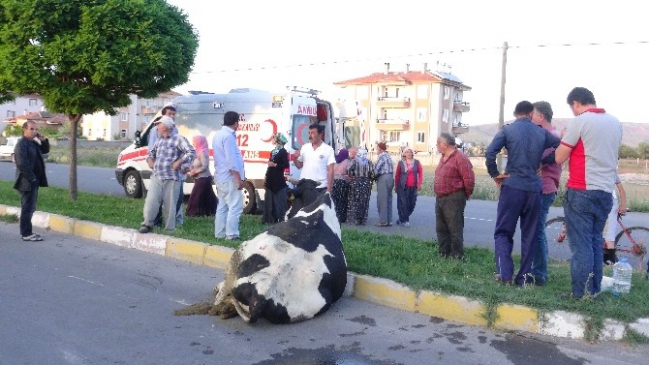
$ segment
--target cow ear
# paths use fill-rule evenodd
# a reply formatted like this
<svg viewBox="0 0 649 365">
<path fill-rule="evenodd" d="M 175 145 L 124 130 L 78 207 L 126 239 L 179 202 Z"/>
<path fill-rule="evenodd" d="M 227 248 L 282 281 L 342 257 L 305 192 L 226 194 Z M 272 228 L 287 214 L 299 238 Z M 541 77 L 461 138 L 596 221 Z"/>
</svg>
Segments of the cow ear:
<svg viewBox="0 0 649 365">
<path fill-rule="evenodd" d="M 249 311 L 250 319 L 249 323 L 254 323 L 261 317 L 262 317 L 268 305 L 268 301 L 264 298 L 260 296 L 254 296 L 251 300 L 249 304 Z"/>
</svg>

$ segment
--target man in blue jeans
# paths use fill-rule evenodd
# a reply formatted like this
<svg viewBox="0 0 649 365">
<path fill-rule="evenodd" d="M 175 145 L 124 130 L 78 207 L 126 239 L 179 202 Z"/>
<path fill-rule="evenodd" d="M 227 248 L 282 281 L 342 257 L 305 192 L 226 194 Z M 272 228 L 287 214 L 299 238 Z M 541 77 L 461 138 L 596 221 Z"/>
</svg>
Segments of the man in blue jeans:
<svg viewBox="0 0 649 365">
<path fill-rule="evenodd" d="M 556 164 L 553 160 L 548 163 L 541 166 L 542 191 L 541 202 L 541 209 L 537 231 L 537 237 L 535 253 L 531 269 L 535 285 L 544 286 L 549 278 L 548 269 L 548 255 L 547 238 L 545 232 L 545 225 L 550 207 L 553 203 L 557 195 L 562 169 L 562 165 Z M 534 111 L 532 115 L 532 122 L 542 128 L 547 130 L 555 136 L 560 138 L 560 134 L 558 130 L 552 126 L 551 122 L 553 115 L 553 111 L 550 104 L 544 101 L 534 103 Z M 543 158 L 549 155 L 556 149 L 552 148 L 548 148 L 543 152 Z"/>
<path fill-rule="evenodd" d="M 537 172 L 545 149 L 558 146 L 561 140 L 546 130 L 532 123 L 531 119 L 534 109 L 533 104 L 528 101 L 521 101 L 516 105 L 514 113 L 516 120 L 502 128 L 496 135 L 486 151 L 486 164 L 488 172 L 500 188 L 500 196 L 498 204 L 496 225 L 494 234 L 495 248 L 495 260 L 497 272 L 496 281 L 505 284 L 515 283 L 520 286 L 534 282 L 530 274 L 536 240 L 540 211 L 542 184 Z M 512 258 L 513 238 L 519 217 L 521 221 L 521 261 L 518 273 L 513 280 L 514 264 Z M 503 147 L 507 149 L 507 161 L 505 173 L 500 175 L 496 162 L 496 157 Z"/>
<path fill-rule="evenodd" d="M 564 205 L 567 233 L 572 254 L 571 261 L 571 279 L 572 291 L 568 296 L 580 298 L 587 294 L 595 295 L 601 291 L 601 285 L 603 265 L 603 239 L 602 234 L 607 216 L 612 206 L 612 194 L 616 181 L 618 153 L 622 137 L 622 128 L 619 120 L 598 107 L 592 92 L 582 87 L 576 87 L 568 94 L 567 101 L 575 117 L 569 123 L 560 145 L 555 152 L 555 160 L 559 165 L 569 159 L 569 177 Z"/>
<path fill-rule="evenodd" d="M 243 196 L 241 191 L 245 177 L 243 157 L 237 145 L 235 133 L 239 125 L 239 114 L 233 111 L 229 111 L 224 114 L 223 125 L 214 136 L 212 142 L 215 172 L 214 176 L 219 204 L 217 208 L 215 219 L 215 237 L 220 239 L 235 240 L 240 240 L 239 225 L 239 220 L 243 210 Z"/>
</svg>

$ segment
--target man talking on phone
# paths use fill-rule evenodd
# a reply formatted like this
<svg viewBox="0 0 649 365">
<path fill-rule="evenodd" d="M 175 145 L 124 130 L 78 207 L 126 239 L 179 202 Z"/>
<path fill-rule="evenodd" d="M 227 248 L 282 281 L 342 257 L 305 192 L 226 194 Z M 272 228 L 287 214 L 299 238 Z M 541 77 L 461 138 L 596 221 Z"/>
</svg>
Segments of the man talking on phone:
<svg viewBox="0 0 649 365">
<path fill-rule="evenodd" d="M 48 139 L 39 133 L 35 123 L 28 120 L 22 126 L 22 136 L 16 144 L 14 151 L 14 155 L 16 167 L 16 180 L 14 186 L 21 194 L 20 232 L 23 241 L 34 242 L 43 240 L 41 236 L 33 233 L 31 220 L 36 208 L 39 187 L 46 187 L 48 186 L 43 155 L 49 153 L 50 148 Z"/>
</svg>

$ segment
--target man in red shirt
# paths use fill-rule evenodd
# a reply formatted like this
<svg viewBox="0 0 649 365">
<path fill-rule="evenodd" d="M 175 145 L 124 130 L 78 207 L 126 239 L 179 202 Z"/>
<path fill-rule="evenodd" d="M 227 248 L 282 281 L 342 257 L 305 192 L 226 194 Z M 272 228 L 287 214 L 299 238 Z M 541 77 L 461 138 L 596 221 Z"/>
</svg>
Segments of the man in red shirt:
<svg viewBox="0 0 649 365">
<path fill-rule="evenodd" d="M 436 197 L 435 211 L 436 215 L 436 231 L 439 244 L 439 252 L 441 256 L 461 259 L 464 255 L 463 244 L 464 214 L 466 203 L 473 192 L 475 184 L 475 176 L 471 162 L 462 152 L 457 149 L 454 136 L 448 133 L 442 133 L 437 140 L 437 149 L 442 155 L 435 172 L 434 185 L 434 190 Z"/>
</svg>

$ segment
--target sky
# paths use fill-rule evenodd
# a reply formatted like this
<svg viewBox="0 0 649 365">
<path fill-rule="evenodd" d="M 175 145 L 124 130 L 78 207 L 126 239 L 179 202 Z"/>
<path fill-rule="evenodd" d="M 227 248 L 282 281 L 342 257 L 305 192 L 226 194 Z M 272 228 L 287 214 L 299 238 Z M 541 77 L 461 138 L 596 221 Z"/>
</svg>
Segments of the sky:
<svg viewBox="0 0 649 365">
<path fill-rule="evenodd" d="M 188 83 L 173 89 L 181 93 L 198 90 L 221 93 L 238 87 L 277 90 L 291 84 L 322 90 L 325 97 L 334 100 L 343 95 L 333 83 L 384 71 L 388 61 L 392 71 L 403 71 L 408 63 L 411 70 L 422 70 L 425 62 L 429 69 L 446 68 L 473 89 L 463 95 L 471 105 L 471 111 L 463 115 L 463 122 L 473 125 L 498 122 L 499 117 L 503 44 L 508 42 L 504 118 L 510 121 L 515 104 L 522 100 L 536 101 L 543 100 L 552 103 L 555 119 L 572 117 L 565 98 L 573 87 L 582 86 L 593 91 L 598 104 L 623 122 L 649 123 L 649 116 L 644 105 L 648 95 L 649 75 L 646 64 L 649 59 L 649 39 L 643 1 L 600 1 L 547 0 L 543 1 L 419 0 L 382 1 L 346 0 L 309 1 L 287 0 L 208 1 L 204 0 L 166 0 L 184 11 L 199 34 L 200 42 L 195 64 Z"/>
</svg>

